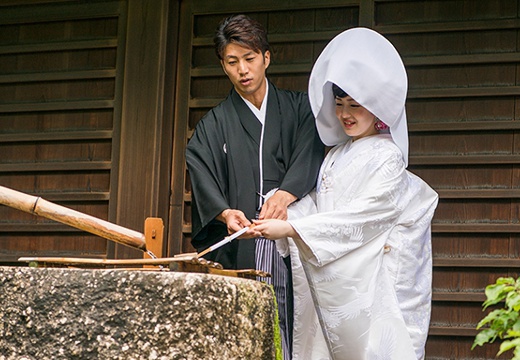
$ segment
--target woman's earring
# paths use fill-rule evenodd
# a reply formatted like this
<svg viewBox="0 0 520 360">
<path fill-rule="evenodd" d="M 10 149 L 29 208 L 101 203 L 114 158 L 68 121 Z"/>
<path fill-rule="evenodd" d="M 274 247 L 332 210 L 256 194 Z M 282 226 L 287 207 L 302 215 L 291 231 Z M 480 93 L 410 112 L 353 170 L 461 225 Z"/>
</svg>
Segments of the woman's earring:
<svg viewBox="0 0 520 360">
<path fill-rule="evenodd" d="M 387 125 L 383 122 L 377 118 L 376 117 L 376 121 L 374 125 L 374 126 L 377 131 L 380 131 L 388 129 L 388 125 Z"/>
</svg>

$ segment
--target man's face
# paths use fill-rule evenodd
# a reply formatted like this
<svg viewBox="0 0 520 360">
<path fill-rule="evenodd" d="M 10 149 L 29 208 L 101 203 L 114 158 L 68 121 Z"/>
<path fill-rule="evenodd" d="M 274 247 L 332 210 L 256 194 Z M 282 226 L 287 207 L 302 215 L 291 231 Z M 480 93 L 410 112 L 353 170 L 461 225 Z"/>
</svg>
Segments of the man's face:
<svg viewBox="0 0 520 360">
<path fill-rule="evenodd" d="M 221 62 L 223 68 L 238 93 L 245 98 L 249 100 L 259 89 L 265 89 L 265 72 L 270 63 L 270 54 L 267 50 L 263 57 L 261 52 L 256 52 L 252 50 L 230 42 L 225 48 Z"/>
</svg>

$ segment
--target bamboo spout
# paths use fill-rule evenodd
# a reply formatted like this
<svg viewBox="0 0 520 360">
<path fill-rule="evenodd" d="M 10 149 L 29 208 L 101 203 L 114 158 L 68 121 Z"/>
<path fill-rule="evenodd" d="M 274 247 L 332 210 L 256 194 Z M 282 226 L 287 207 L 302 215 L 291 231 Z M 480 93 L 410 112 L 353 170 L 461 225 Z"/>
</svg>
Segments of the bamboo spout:
<svg viewBox="0 0 520 360">
<path fill-rule="evenodd" d="M 1 186 L 0 187 L 0 204 L 2 204 L 26 212 L 44 217 L 76 228 L 125 245 L 146 251 L 146 242 L 145 235 L 141 233 L 71 209 L 45 200 L 40 197 L 30 195 Z"/>
</svg>

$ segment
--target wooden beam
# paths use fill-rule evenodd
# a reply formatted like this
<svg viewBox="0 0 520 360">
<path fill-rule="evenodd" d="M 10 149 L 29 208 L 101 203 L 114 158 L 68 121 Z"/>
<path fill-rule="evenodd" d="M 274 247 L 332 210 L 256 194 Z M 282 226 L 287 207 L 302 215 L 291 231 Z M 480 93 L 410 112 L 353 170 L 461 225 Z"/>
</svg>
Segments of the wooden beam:
<svg viewBox="0 0 520 360">
<path fill-rule="evenodd" d="M 481 303 L 486 300 L 486 296 L 484 291 L 480 292 L 454 292 L 436 291 L 434 290 L 432 294 L 432 301 L 436 301 L 463 302 L 476 302 Z"/>
<path fill-rule="evenodd" d="M 431 325 L 429 329 L 428 335 L 430 336 L 434 335 L 435 336 L 461 336 L 472 337 L 476 336 L 479 331 L 474 328 L 465 327 L 451 326 L 441 326 Z"/>
<path fill-rule="evenodd" d="M 359 6 L 360 1 L 366 0 L 328 0 L 325 2 L 318 1 L 298 0 L 285 1 L 273 0 L 249 1 L 246 3 L 242 0 L 227 0 L 225 1 L 192 1 L 190 5 L 190 13 L 199 15 L 204 14 L 241 13 L 264 11 L 307 9 L 311 9 L 337 7 L 346 7 Z"/>
<path fill-rule="evenodd" d="M 18 45 L 9 45 L 0 47 L 0 55 L 42 52 L 67 51 L 74 50 L 96 49 L 109 48 L 113 48 L 117 47 L 117 39 L 111 38 L 107 39 L 84 40 L 66 41 L 42 42 Z"/>
<path fill-rule="evenodd" d="M 43 162 L 13 163 L 0 164 L 0 172 L 42 172 L 65 171 L 88 171 L 111 170 L 111 161 L 68 161 L 66 162 Z"/>
<path fill-rule="evenodd" d="M 78 19 L 108 17 L 118 16 L 121 6 L 119 1 L 103 1 L 93 6 L 89 3 L 69 5 L 67 4 L 47 4 L 39 8 L 37 12 L 31 11 L 27 11 L 21 12 L 19 8 L 14 7 L 10 8 L 6 8 L 0 7 L 0 24 L 15 24 L 39 22 L 62 21 L 72 19 Z M 16 1 L 14 3 L 20 3 Z"/>
<path fill-rule="evenodd" d="M 444 166 L 449 165 L 482 165 L 515 164 L 520 164 L 520 155 L 490 155 L 486 154 L 476 155 L 461 155 L 433 155 L 425 156 L 415 155 L 409 157 L 409 165 L 442 165 Z"/>
<path fill-rule="evenodd" d="M 451 55 L 438 55 L 424 56 L 404 57 L 403 61 L 406 67 L 432 66 L 449 65 L 461 65 L 484 64 L 488 64 L 515 63 L 520 61 L 520 53 L 516 52 L 509 52 L 507 53 L 475 54 Z"/>
<path fill-rule="evenodd" d="M 75 80 L 94 79 L 115 78 L 116 74 L 115 69 L 98 69 L 96 70 L 87 70 L 65 71 L 52 71 L 13 73 L 4 75 L 0 75 L 0 84 L 15 83 L 28 83 L 32 82 L 55 81 Z"/>
<path fill-rule="evenodd" d="M 75 251 L 59 251 L 53 250 L 39 251 L 37 253 L 30 251 L 16 251 L 8 250 L 10 251 L 0 250 L 0 256 L 3 264 L 8 263 L 15 263 L 19 266 L 20 264 L 18 260 L 19 258 L 24 257 L 31 255 L 37 256 L 58 257 L 70 257 L 72 256 L 80 258 L 95 258 L 102 259 L 106 258 L 106 254 L 104 252 L 102 253 L 91 252 L 87 253 L 83 253 L 79 250 Z"/>
<path fill-rule="evenodd" d="M 520 233 L 520 224 L 516 224 L 506 223 L 502 224 L 482 223 L 438 223 L 434 222 L 432 225 L 432 232 L 435 233 Z"/>
<path fill-rule="evenodd" d="M 520 189 L 436 189 L 438 194 L 441 199 L 507 199 L 520 198 Z"/>
<path fill-rule="evenodd" d="M 57 223 L 51 222 L 30 223 L 26 222 L 19 222 L 17 223 L 0 223 L 0 232 L 5 233 L 36 233 L 40 234 L 51 233 L 73 233 L 77 236 L 76 234 L 82 233 L 86 233 L 86 232 Z"/>
<path fill-rule="evenodd" d="M 91 202 L 108 201 L 110 196 L 109 192 L 83 192 L 76 191 L 72 192 L 54 192 L 38 193 L 34 193 L 28 192 L 29 195 L 45 197 L 44 198 L 51 201 L 64 202 L 76 202 L 80 201 Z"/>
<path fill-rule="evenodd" d="M 21 142 L 59 141 L 86 140 L 96 140 L 111 139 L 113 134 L 112 130 L 89 130 L 87 131 L 50 131 L 38 132 L 14 133 L 0 134 L 0 143 Z"/>
<path fill-rule="evenodd" d="M 495 31 L 503 29 L 516 29 L 520 27 L 520 19 L 492 19 L 488 20 L 459 21 L 441 22 L 426 22 L 398 25 L 377 25 L 373 28 L 382 34 L 398 34 L 447 32 L 489 30 Z"/>
<path fill-rule="evenodd" d="M 88 100 L 66 101 L 33 102 L 26 102 L 14 103 L 0 104 L 0 113 L 25 113 L 29 112 L 52 111 L 74 110 L 97 109 L 109 109 L 114 107 L 114 101 L 109 99 L 105 100 Z"/>
<path fill-rule="evenodd" d="M 520 268 L 520 259 L 508 258 L 433 258 L 433 267 L 452 267 L 463 268 L 472 267 L 483 268 L 481 267 L 490 268 Z"/>
<path fill-rule="evenodd" d="M 446 88 L 424 89 L 411 89 L 408 93 L 408 99 L 433 99 L 448 98 L 471 97 L 485 97 L 516 96 L 520 95 L 520 86 L 489 86 L 484 87 L 468 87 Z"/>
<path fill-rule="evenodd" d="M 461 131 L 465 132 L 474 131 L 489 131 L 512 130 L 520 130 L 520 121 L 512 120 L 494 120 L 490 119 L 489 121 L 470 121 L 448 122 L 440 122 L 432 123 L 434 122 L 416 123 L 408 123 L 408 128 L 409 132 L 434 132 Z"/>
</svg>

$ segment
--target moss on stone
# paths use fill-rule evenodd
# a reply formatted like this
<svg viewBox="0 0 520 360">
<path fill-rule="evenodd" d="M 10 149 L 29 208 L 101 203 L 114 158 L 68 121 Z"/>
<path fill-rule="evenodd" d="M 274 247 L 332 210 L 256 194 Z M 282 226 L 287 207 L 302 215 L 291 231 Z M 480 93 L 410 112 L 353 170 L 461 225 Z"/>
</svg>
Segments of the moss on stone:
<svg viewBox="0 0 520 360">
<path fill-rule="evenodd" d="M 278 307 L 274 289 L 274 287 L 272 286 L 270 287 L 273 293 L 274 303 L 275 314 L 274 319 L 274 338 L 273 336 L 275 347 L 275 352 L 276 360 L 283 360 L 282 345 L 281 341 L 282 342 L 281 338 L 279 320 Z"/>
</svg>

